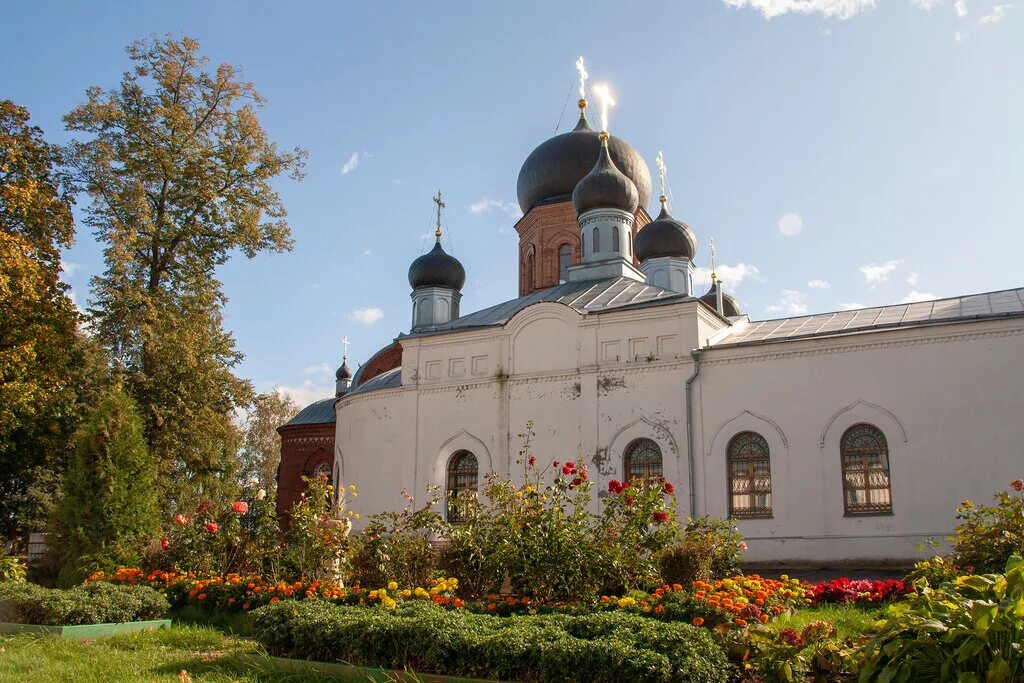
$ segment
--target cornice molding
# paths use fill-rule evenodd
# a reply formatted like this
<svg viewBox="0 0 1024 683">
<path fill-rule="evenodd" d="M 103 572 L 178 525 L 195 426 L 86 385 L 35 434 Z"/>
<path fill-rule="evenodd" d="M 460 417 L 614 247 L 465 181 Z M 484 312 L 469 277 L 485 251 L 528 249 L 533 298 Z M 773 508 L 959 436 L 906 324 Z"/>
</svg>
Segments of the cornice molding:
<svg viewBox="0 0 1024 683">
<path fill-rule="evenodd" d="M 709 357 L 717 352 L 722 354 L 733 353 L 741 349 L 745 351 L 747 347 L 736 347 L 721 349 L 713 347 L 703 349 L 705 356 L 701 363 L 706 366 L 732 365 L 800 357 L 812 357 L 889 348 L 897 348 L 1007 337 L 1024 335 L 1023 329 L 995 330 L 982 332 L 940 335 L 907 339 L 894 339 L 860 343 L 850 343 L 847 338 L 813 338 L 788 341 L 793 344 L 811 342 L 821 343 L 834 340 L 840 343 L 818 348 L 808 348 L 784 351 L 780 350 L 758 353 L 749 353 L 739 356 L 723 358 L 715 358 Z M 876 334 L 891 334 L 900 330 L 881 330 Z M 767 349 L 769 344 L 758 348 Z M 770 345 L 777 348 L 776 344 Z"/>
</svg>

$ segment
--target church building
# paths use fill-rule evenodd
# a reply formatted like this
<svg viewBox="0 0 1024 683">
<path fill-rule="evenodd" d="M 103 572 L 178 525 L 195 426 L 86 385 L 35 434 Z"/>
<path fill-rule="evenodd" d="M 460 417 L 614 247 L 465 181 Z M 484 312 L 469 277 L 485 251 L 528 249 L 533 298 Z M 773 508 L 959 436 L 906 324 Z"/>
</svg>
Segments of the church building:
<svg viewBox="0 0 1024 683">
<path fill-rule="evenodd" d="M 411 299 L 411 327 L 353 372 L 342 363 L 335 397 L 313 404 L 282 428 L 281 507 L 298 495 L 301 474 L 330 473 L 336 483 L 358 485 L 362 514 L 403 507 L 402 489 L 420 496 L 428 484 L 451 490 L 479 489 L 489 471 L 513 480 L 522 476 L 519 435 L 531 421 L 537 434 L 532 449 L 538 460 L 585 460 L 598 493 L 611 481 L 658 475 L 674 483 L 679 514 L 734 518 L 748 544 L 748 561 L 897 561 L 918 558 L 917 544 L 950 535 L 960 500 L 986 501 L 1024 471 L 1024 288 L 923 302 L 753 321 L 713 275 L 710 292 L 694 292 L 694 262 L 698 241 L 692 229 L 670 213 L 663 190 L 656 218 L 651 219 L 652 183 L 648 164 L 629 143 L 591 128 L 582 98 L 577 127 L 544 142 L 527 157 L 518 176 L 519 298 L 465 314 L 459 307 L 467 270 L 442 248 L 440 226 L 434 248 L 414 261 L 408 271 Z"/>
</svg>

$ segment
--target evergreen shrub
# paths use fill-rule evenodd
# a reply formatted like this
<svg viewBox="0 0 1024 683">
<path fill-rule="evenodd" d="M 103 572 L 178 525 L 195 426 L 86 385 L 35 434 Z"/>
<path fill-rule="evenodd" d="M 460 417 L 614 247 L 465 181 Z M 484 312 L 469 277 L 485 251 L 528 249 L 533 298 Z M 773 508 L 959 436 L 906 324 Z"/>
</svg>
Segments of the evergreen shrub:
<svg viewBox="0 0 1024 683">
<path fill-rule="evenodd" d="M 708 630 L 681 623 L 666 623 L 626 613 L 602 613 L 580 616 L 558 615 L 528 615 L 505 618 L 443 609 L 428 603 L 408 604 L 392 612 L 378 608 L 336 606 L 312 602 L 278 603 L 265 606 L 251 613 L 252 634 L 271 654 L 323 661 L 333 661 L 451 676 L 482 677 L 526 681 L 686 681 L 715 683 L 728 681 L 733 672 L 725 653 Z"/>
<path fill-rule="evenodd" d="M 26 624 L 49 625 L 71 625 L 144 621 L 162 618 L 169 610 L 169 602 L 156 591 L 149 587 L 120 585 L 100 582 L 87 584 L 66 590 L 44 588 L 33 583 L 0 583 L 0 621 Z"/>
</svg>

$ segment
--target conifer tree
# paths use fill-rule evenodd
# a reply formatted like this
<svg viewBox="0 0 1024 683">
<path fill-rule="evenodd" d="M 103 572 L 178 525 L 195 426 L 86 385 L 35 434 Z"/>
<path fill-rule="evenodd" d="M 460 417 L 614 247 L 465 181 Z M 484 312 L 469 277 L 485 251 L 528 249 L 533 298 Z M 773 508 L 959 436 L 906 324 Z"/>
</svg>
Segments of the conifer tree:
<svg viewBox="0 0 1024 683">
<path fill-rule="evenodd" d="M 64 478 L 63 495 L 55 515 L 55 547 L 64 559 L 59 581 L 66 585 L 79 581 L 96 569 L 111 569 L 121 564 L 136 564 L 147 544 L 158 533 L 159 517 L 155 484 L 156 466 L 146 446 L 141 420 L 134 402 L 117 382 L 101 395 L 78 432 L 75 456 Z"/>
</svg>

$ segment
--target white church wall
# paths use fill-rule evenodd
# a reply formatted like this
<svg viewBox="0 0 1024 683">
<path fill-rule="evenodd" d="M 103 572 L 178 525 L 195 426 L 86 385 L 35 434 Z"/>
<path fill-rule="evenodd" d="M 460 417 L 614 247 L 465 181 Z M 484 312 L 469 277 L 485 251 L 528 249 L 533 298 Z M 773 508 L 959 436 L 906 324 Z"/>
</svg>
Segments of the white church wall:
<svg viewBox="0 0 1024 683">
<path fill-rule="evenodd" d="M 739 521 L 739 527 L 748 539 L 750 560 L 817 560 L 912 559 L 921 557 L 915 546 L 929 538 L 944 539 L 955 525 L 954 507 L 962 500 L 986 501 L 1020 472 L 1022 466 L 1020 414 L 1024 414 L 1024 380 L 1013 369 L 1024 351 L 1024 330 L 1019 321 L 974 323 L 887 331 L 855 336 L 706 351 L 699 381 L 698 439 L 702 472 L 701 507 L 717 517 L 727 515 L 726 447 L 731 436 L 748 428 L 768 439 L 771 452 L 773 519 Z M 839 442 L 845 429 L 863 421 L 874 425 L 885 433 L 890 455 L 892 515 L 844 516 Z"/>
</svg>

